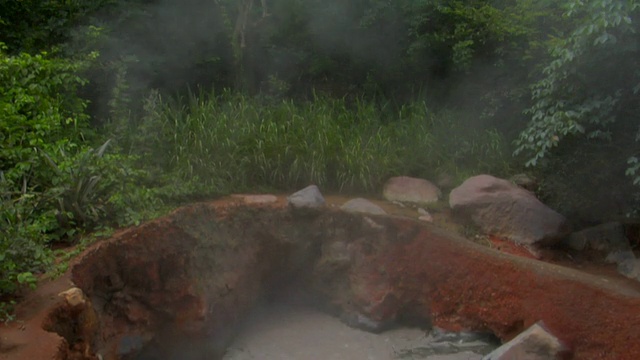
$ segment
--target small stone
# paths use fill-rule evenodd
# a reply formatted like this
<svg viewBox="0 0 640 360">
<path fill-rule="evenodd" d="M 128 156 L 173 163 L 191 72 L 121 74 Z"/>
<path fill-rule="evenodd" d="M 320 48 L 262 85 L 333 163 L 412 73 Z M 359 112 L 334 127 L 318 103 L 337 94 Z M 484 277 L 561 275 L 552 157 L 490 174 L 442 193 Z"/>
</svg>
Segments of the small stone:
<svg viewBox="0 0 640 360">
<path fill-rule="evenodd" d="M 635 256 L 632 250 L 630 249 L 626 249 L 628 250 L 616 250 L 609 253 L 605 259 L 606 262 L 609 263 L 620 264 L 627 261 L 631 260 L 635 260 Z"/>
<path fill-rule="evenodd" d="M 383 331 L 388 328 L 390 324 L 374 320 L 365 315 L 359 313 L 355 314 L 351 313 L 345 313 L 341 315 L 341 320 L 346 324 L 351 327 L 363 330 L 374 333 L 379 333 Z"/>
<path fill-rule="evenodd" d="M 419 220 L 427 222 L 433 222 L 433 218 L 431 214 L 429 212 L 422 208 L 418 208 L 418 212 L 420 215 L 418 218 Z"/>
<path fill-rule="evenodd" d="M 381 207 L 364 198 L 357 198 L 349 201 L 342 205 L 341 208 L 342 210 L 353 213 L 361 213 L 375 215 L 384 215 L 387 213 Z"/>
<path fill-rule="evenodd" d="M 379 224 L 370 218 L 368 217 L 364 217 L 364 220 L 368 226 L 369 225 L 372 229 L 379 230 L 384 229 L 384 226 Z"/>
<path fill-rule="evenodd" d="M 442 194 L 439 188 L 430 182 L 424 179 L 401 176 L 390 178 L 384 186 L 383 195 L 386 200 L 403 202 L 415 204 L 428 204 L 436 202 L 439 200 Z"/>
<path fill-rule="evenodd" d="M 287 197 L 288 203 L 295 208 L 318 208 L 324 206 L 325 200 L 322 195 L 319 189 L 316 185 L 311 185 Z"/>
<path fill-rule="evenodd" d="M 561 358 L 568 350 L 561 341 L 547 330 L 541 322 L 535 324 L 528 329 L 483 358 L 483 360 L 510 360 L 515 359 L 538 360 L 544 360 Z"/>
<path fill-rule="evenodd" d="M 624 260 L 619 262 L 618 263 L 617 271 L 621 274 L 628 278 L 638 280 L 640 281 L 640 259 L 632 258 L 628 258 Z"/>
<path fill-rule="evenodd" d="M 59 293 L 58 296 L 64 297 L 66 302 L 71 306 L 74 307 L 79 305 L 83 306 L 86 302 L 85 297 L 83 292 L 80 288 L 74 287 Z"/>
<path fill-rule="evenodd" d="M 234 197 L 238 197 L 241 198 L 244 203 L 249 204 L 265 204 L 274 203 L 277 201 L 277 197 L 275 195 L 267 194 L 260 194 L 258 195 L 234 195 Z"/>
</svg>

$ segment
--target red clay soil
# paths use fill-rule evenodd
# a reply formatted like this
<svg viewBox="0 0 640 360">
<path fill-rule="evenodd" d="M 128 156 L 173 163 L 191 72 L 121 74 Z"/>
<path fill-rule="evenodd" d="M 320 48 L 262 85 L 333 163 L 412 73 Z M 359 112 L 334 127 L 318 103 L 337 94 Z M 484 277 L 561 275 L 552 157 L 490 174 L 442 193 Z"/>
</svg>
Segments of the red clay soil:
<svg viewBox="0 0 640 360">
<path fill-rule="evenodd" d="M 43 280 L 36 291 L 31 292 L 18 304 L 16 315 L 17 320 L 0 326 L 0 359 L 7 360 L 39 360 L 52 359 L 59 360 L 72 358 L 68 357 L 68 345 L 64 338 L 56 333 L 45 331 L 43 327 L 52 309 L 62 305 L 65 301 L 57 294 L 72 287 L 68 274 L 53 281 Z"/>
<path fill-rule="evenodd" d="M 496 236 L 488 236 L 488 241 L 491 245 L 491 249 L 492 248 L 501 252 L 531 259 L 539 259 L 530 250 L 523 246 L 512 242 L 508 240 L 502 239 Z"/>
<path fill-rule="evenodd" d="M 466 330 L 490 331 L 507 341 L 540 320 L 572 351 L 574 359 L 640 359 L 640 287 L 638 283 L 616 276 L 595 275 L 529 258 L 510 255 L 472 242 L 426 224 L 420 225 L 413 221 L 395 218 L 386 223 L 388 237 L 396 239 L 381 243 L 375 236 L 365 236 L 352 242 L 360 255 L 347 276 L 325 274 L 325 278 L 347 278 L 354 292 L 353 299 L 358 311 L 377 321 L 383 321 L 406 312 L 411 316 L 429 319 L 436 325 L 453 331 Z M 378 247 L 378 251 L 367 253 L 366 248 Z"/>
</svg>

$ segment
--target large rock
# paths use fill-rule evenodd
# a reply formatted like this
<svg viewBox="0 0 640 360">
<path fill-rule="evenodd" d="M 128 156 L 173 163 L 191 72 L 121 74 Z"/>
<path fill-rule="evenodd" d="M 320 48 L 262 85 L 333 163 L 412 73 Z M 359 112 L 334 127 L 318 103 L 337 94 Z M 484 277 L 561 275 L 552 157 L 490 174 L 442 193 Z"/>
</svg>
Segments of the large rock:
<svg viewBox="0 0 640 360">
<path fill-rule="evenodd" d="M 617 265 L 617 271 L 621 274 L 631 279 L 635 280 L 640 281 L 640 259 L 635 258 L 633 252 L 621 252 L 619 258 L 621 258 L 614 261 Z M 608 260 L 612 257 L 611 256 L 606 259 Z"/>
<path fill-rule="evenodd" d="M 376 215 L 383 215 L 387 212 L 379 206 L 366 199 L 361 198 L 357 198 L 350 200 L 341 206 L 341 209 L 348 212 L 369 214 Z"/>
<path fill-rule="evenodd" d="M 555 243 L 568 232 L 568 226 L 565 218 L 539 201 L 532 193 L 506 180 L 487 175 L 479 175 L 468 179 L 461 185 L 451 192 L 449 200 L 450 206 L 456 213 L 469 218 L 485 232 L 505 238 L 520 244 L 527 245 L 539 244 L 544 245 Z"/>
<path fill-rule="evenodd" d="M 319 189 L 316 185 L 311 185 L 287 197 L 288 203 L 295 208 L 318 208 L 324 206 L 325 200 L 321 193 Z"/>
<path fill-rule="evenodd" d="M 561 359 L 568 351 L 561 341 L 552 334 L 541 324 L 537 323 L 507 343 L 503 345 L 483 358 L 483 360 L 511 360 L 515 359 L 528 360 L 538 360 Z"/>
<path fill-rule="evenodd" d="M 625 235 L 623 225 L 617 222 L 610 222 L 585 229 L 571 234 L 564 242 L 566 245 L 575 250 L 579 250 L 590 249 L 604 252 L 608 254 L 614 251 L 627 250 L 631 250 L 629 242 Z"/>
<path fill-rule="evenodd" d="M 383 189 L 383 196 L 386 200 L 411 203 L 416 204 L 428 204 L 436 202 L 440 199 L 441 195 L 440 189 L 430 182 L 424 179 L 401 176 L 399 177 L 394 177 L 388 180 Z"/>
</svg>

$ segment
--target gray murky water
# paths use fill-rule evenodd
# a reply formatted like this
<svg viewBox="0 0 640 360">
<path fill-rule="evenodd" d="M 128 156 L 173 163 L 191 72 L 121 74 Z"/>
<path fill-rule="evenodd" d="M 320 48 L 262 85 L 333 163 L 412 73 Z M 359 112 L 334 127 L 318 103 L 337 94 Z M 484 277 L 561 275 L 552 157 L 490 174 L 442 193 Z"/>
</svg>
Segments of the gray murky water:
<svg viewBox="0 0 640 360">
<path fill-rule="evenodd" d="M 371 333 L 349 327 L 338 319 L 313 308 L 297 305 L 275 304 L 259 310 L 248 321 L 225 353 L 223 360 L 384 360 L 406 359 L 453 360 L 479 360 L 499 345 L 486 336 L 469 333 L 454 334 L 435 331 L 428 333 L 416 328 L 398 328 L 378 334 Z"/>
</svg>

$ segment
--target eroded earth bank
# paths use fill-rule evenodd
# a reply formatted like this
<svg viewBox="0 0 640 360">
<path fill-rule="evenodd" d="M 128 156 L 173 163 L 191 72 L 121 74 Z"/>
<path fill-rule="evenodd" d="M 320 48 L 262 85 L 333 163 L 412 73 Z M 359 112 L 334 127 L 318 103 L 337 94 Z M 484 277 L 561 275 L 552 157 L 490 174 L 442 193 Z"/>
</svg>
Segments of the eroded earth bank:
<svg viewBox="0 0 640 360">
<path fill-rule="evenodd" d="M 400 217 L 354 214 L 327 207 L 320 209 L 292 209 L 281 199 L 271 204 L 246 204 L 242 202 L 210 202 L 183 207 L 160 219 L 123 231 L 85 251 L 72 267 L 71 280 L 82 292 L 70 292 L 44 315 L 40 344 L 56 359 L 142 359 L 146 354 L 159 353 L 168 358 L 220 358 L 238 331 L 237 327 L 252 309 L 266 298 L 297 287 L 309 295 L 316 305 L 353 326 L 380 332 L 397 321 L 427 324 L 450 330 L 491 332 L 505 342 L 541 320 L 566 346 L 565 358 L 586 359 L 636 359 L 640 353 L 640 293 L 635 288 L 621 286 L 607 279 L 539 261 L 508 255 L 472 242 L 426 223 Z M 23 358 L 28 359 L 28 349 L 22 349 Z M 174 349 L 182 349 L 180 355 L 173 354 Z"/>
</svg>

